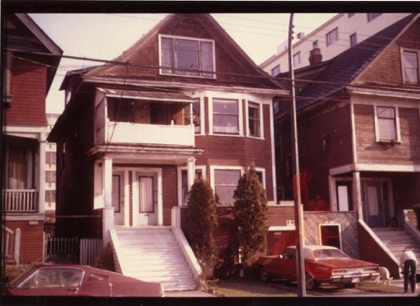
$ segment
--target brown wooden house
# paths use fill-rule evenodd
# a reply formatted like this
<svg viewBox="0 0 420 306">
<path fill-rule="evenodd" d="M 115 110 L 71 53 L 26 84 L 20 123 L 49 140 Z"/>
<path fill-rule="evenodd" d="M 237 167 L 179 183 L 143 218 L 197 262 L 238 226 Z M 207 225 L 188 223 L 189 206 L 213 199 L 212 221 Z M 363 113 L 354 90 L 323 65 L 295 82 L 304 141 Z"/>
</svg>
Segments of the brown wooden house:
<svg viewBox="0 0 420 306">
<path fill-rule="evenodd" d="M 50 88 L 62 55 L 62 51 L 41 29 L 27 14 L 6 14 L 2 25 L 3 43 L 2 48 L 3 88 L 2 108 L 3 112 L 2 155 L 2 213 L 2 257 L 8 263 L 17 264 L 21 263 L 42 262 L 44 258 L 45 186 L 45 159 L 47 128 L 47 121 L 45 111 L 46 96 Z"/>
<path fill-rule="evenodd" d="M 96 236 L 112 243 L 117 271 L 136 277 L 163 282 L 166 290 L 195 289 L 200 269 L 181 230 L 181 215 L 185 217 L 186 195 L 195 178 L 201 176 L 208 180 L 219 199 L 218 210 L 221 216 L 228 214 L 233 202 L 233 192 L 244 169 L 254 163 L 266 190 L 268 200 L 273 204 L 277 202 L 276 195 L 272 99 L 276 96 L 287 94 L 283 86 L 267 77 L 238 46 L 209 14 L 174 14 L 167 17 L 119 57 L 100 66 L 68 73 L 61 86 L 66 93 L 66 108 L 48 138 L 57 143 L 57 234 L 71 236 Z"/>
<path fill-rule="evenodd" d="M 411 14 L 327 62 L 316 62 L 310 66 L 296 71 L 299 151 L 303 203 L 305 212 L 305 242 L 309 244 L 330 243 L 335 244 L 351 255 L 376 262 L 388 267 L 394 276 L 399 277 L 398 266 L 398 256 L 404 247 L 413 248 L 420 256 L 420 240 L 417 233 L 412 233 L 405 217 L 406 210 L 412 209 L 413 205 L 420 202 L 420 33 L 419 15 Z M 276 106 L 275 120 L 276 132 L 278 200 L 293 200 L 293 155 L 290 149 L 290 108 L 281 103 Z"/>
</svg>

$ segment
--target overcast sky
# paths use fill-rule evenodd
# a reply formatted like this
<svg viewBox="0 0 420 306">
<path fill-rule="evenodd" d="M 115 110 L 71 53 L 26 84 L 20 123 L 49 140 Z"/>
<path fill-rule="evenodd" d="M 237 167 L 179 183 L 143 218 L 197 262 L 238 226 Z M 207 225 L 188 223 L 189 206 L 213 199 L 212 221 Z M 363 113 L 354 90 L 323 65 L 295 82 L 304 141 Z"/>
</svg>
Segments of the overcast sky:
<svg viewBox="0 0 420 306">
<path fill-rule="evenodd" d="M 166 16 L 166 14 L 114 14 L 28 14 L 63 51 L 65 55 L 111 60 L 118 56 L 132 45 L 144 34 Z M 290 14 L 211 14 L 228 33 L 254 61 L 258 65 L 277 52 L 277 46 L 287 40 L 288 29 Z M 76 60 L 62 59 L 53 84 L 47 98 L 47 112 L 61 113 L 64 107 L 63 93 L 58 91 L 66 71 L 97 65 L 98 63 Z M 307 14 L 294 14 L 294 33 L 304 32 L 308 34 L 336 14 L 321 14 L 307 13 Z"/>
</svg>

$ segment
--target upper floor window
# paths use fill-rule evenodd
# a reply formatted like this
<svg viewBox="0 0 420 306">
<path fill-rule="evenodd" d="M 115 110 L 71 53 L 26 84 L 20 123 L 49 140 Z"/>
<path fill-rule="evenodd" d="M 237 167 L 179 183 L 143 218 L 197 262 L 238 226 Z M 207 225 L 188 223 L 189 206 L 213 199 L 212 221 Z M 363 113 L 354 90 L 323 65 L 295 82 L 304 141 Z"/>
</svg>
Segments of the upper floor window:
<svg viewBox="0 0 420 306">
<path fill-rule="evenodd" d="M 238 100 L 218 99 L 213 99 L 213 132 L 219 134 L 239 134 L 239 104 Z"/>
<path fill-rule="evenodd" d="M 381 13 L 368 13 L 367 15 L 368 19 L 368 23 L 369 22 L 378 17 L 383 14 Z"/>
<path fill-rule="evenodd" d="M 348 16 L 349 18 L 355 15 L 355 13 L 348 13 Z"/>
<path fill-rule="evenodd" d="M 419 59 L 418 52 L 416 51 L 403 51 L 402 54 L 402 61 L 403 79 L 404 83 L 415 84 L 419 84 Z"/>
<path fill-rule="evenodd" d="M 393 107 L 377 106 L 376 109 L 377 131 L 377 135 L 376 136 L 378 141 L 388 140 L 392 140 L 399 141 L 398 130 L 398 122 L 397 109 Z"/>
<path fill-rule="evenodd" d="M 248 105 L 248 128 L 249 136 L 257 137 L 261 137 L 261 120 L 260 116 L 261 112 L 260 109 L 260 105 L 256 103 L 251 103 L 251 101 Z"/>
<path fill-rule="evenodd" d="M 275 66 L 275 67 L 271 69 L 271 75 L 274 77 L 278 75 L 279 73 L 280 75 L 280 65 L 279 65 Z"/>
<path fill-rule="evenodd" d="M 313 49 L 319 48 L 319 42 L 320 41 L 316 40 L 312 42 L 312 45 Z"/>
<path fill-rule="evenodd" d="M 214 78 L 215 65 L 214 54 L 214 41 L 210 40 L 197 39 L 174 37 L 160 36 L 161 58 L 161 74 L 168 74 Z"/>
<path fill-rule="evenodd" d="M 349 36 L 350 42 L 350 46 L 352 47 L 356 45 L 357 45 L 357 34 L 355 33 Z"/>
<path fill-rule="evenodd" d="M 328 46 L 335 44 L 338 41 L 339 37 L 338 28 L 335 28 L 335 29 L 326 34 L 327 47 Z"/>
<path fill-rule="evenodd" d="M 294 67 L 298 66 L 301 62 L 301 59 L 300 52 L 297 52 L 297 53 L 293 55 L 293 65 Z"/>
</svg>

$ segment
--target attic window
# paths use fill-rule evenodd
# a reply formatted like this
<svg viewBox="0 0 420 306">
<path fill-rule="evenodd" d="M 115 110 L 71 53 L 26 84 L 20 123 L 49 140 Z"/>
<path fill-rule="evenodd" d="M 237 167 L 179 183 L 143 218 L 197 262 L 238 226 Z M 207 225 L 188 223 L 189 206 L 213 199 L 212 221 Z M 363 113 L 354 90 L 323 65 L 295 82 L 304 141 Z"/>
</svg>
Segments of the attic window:
<svg viewBox="0 0 420 306">
<path fill-rule="evenodd" d="M 409 84 L 419 84 L 419 57 L 417 52 L 415 51 L 410 51 L 404 50 L 402 53 L 403 77 L 404 83 Z"/>
<path fill-rule="evenodd" d="M 197 39 L 174 37 L 160 36 L 160 46 L 161 74 L 168 74 L 200 77 L 211 78 L 215 78 L 214 71 L 215 71 L 214 48 L 214 41 L 210 40 Z"/>
</svg>

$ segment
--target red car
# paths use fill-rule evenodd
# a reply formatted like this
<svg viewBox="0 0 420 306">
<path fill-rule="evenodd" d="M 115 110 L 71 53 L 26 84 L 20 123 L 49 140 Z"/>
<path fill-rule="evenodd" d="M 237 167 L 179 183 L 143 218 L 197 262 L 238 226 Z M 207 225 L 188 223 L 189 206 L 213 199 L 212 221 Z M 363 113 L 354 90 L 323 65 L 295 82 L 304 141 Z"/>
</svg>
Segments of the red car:
<svg viewBox="0 0 420 306">
<path fill-rule="evenodd" d="M 379 275 L 378 270 L 379 265 L 377 264 L 351 258 L 340 250 L 334 247 L 326 246 L 304 246 L 303 252 L 305 271 L 306 287 L 309 291 L 315 289 L 323 283 L 336 284 L 343 284 L 347 288 L 354 288 L 356 284 L 362 280 L 376 279 Z M 262 281 L 267 281 L 271 279 L 285 279 L 289 281 L 297 281 L 296 248 L 294 245 L 285 249 L 281 255 L 264 256 L 260 257 L 254 264 L 254 268 L 257 274 Z"/>
<path fill-rule="evenodd" d="M 117 273 L 91 267 L 86 265 L 68 264 L 42 264 L 33 266 L 27 271 L 13 280 L 4 287 L 4 295 L 23 296 L 90 296 L 113 297 L 164 297 L 164 292 L 161 284 L 157 283 L 143 281 Z"/>
</svg>

